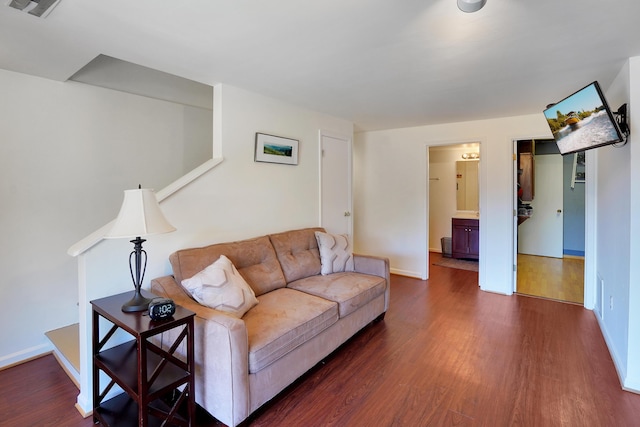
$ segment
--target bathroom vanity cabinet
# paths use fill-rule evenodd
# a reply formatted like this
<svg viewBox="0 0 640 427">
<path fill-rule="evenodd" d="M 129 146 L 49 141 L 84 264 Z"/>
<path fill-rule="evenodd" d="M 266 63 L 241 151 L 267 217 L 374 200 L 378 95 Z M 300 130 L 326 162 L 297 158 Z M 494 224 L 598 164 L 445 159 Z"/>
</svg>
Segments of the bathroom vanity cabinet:
<svg viewBox="0 0 640 427">
<path fill-rule="evenodd" d="M 457 218 L 452 218 L 452 258 L 479 259 L 479 219 Z"/>
</svg>

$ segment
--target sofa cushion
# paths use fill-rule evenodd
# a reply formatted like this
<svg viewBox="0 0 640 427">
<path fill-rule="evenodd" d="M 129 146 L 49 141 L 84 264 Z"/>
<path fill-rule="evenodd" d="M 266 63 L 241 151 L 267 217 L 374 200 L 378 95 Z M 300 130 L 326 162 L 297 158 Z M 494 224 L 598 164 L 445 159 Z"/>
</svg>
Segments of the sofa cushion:
<svg viewBox="0 0 640 427">
<path fill-rule="evenodd" d="M 344 272 L 321 276 L 314 276 L 298 280 L 288 284 L 288 288 L 294 289 L 338 303 L 340 318 L 344 317 L 358 309 L 385 292 L 386 284 L 386 280 L 382 277 L 353 272 Z"/>
<path fill-rule="evenodd" d="M 182 285 L 193 297 L 198 303 L 230 314 L 236 317 L 240 318 L 250 309 L 258 303 L 253 291 L 227 257 L 222 255 L 214 263 L 192 277 L 182 281 Z"/>
<path fill-rule="evenodd" d="M 325 232 L 323 228 L 308 228 L 269 235 L 271 241 L 275 250 L 287 283 L 306 277 L 320 274 L 321 266 L 320 258 L 317 241 L 315 235 L 315 231 Z"/>
<path fill-rule="evenodd" d="M 315 234 L 318 244 L 321 261 L 321 274 L 325 275 L 338 272 L 350 271 L 354 271 L 354 262 L 352 246 L 348 236 L 344 235 L 337 235 L 316 231 Z"/>
<path fill-rule="evenodd" d="M 195 275 L 217 260 L 221 255 L 225 255 L 233 264 L 252 289 L 257 296 L 286 285 L 285 278 L 272 245 L 268 237 L 264 236 L 257 238 L 234 242 L 216 244 L 200 248 L 193 248 L 180 250 L 170 255 L 170 260 L 175 278 L 178 283 Z"/>
<path fill-rule="evenodd" d="M 311 339 L 338 320 L 338 309 L 336 303 L 308 294 L 291 289 L 283 288 L 268 293 L 258 297 L 259 303 L 243 317 L 248 332 L 249 360 L 249 372 L 254 374 L 302 344 Z"/>
</svg>

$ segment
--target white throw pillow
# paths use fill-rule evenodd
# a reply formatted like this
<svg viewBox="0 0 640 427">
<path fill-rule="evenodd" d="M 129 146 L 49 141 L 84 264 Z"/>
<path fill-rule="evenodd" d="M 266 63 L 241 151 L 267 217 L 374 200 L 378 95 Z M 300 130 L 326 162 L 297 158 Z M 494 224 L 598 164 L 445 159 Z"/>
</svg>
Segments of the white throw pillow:
<svg viewBox="0 0 640 427">
<path fill-rule="evenodd" d="M 250 309 L 258 303 L 254 292 L 237 270 L 231 261 L 222 254 L 214 263 L 192 277 L 182 281 L 182 285 L 193 297 L 200 304 L 225 312 L 234 316 L 240 318 Z"/>
<path fill-rule="evenodd" d="M 319 249 L 321 261 L 321 274 L 325 275 L 337 272 L 354 271 L 354 263 L 351 243 L 346 235 L 335 235 L 316 231 L 315 234 Z"/>
</svg>

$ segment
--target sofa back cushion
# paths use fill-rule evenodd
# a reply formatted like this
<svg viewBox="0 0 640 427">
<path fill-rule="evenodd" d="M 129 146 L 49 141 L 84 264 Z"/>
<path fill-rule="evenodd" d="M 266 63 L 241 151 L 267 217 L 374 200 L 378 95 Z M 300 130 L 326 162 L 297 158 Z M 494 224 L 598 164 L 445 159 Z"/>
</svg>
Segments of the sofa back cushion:
<svg viewBox="0 0 640 427">
<path fill-rule="evenodd" d="M 252 289 L 257 296 L 261 295 L 275 289 L 285 287 L 287 283 L 273 247 L 267 235 L 257 238 L 234 242 L 216 244 L 200 248 L 194 248 L 179 250 L 170 255 L 170 260 L 176 282 L 180 283 L 184 280 L 192 277 L 216 261 L 221 255 L 225 255 L 233 264 Z"/>
<path fill-rule="evenodd" d="M 324 228 L 305 228 L 307 229 L 294 230 L 276 234 L 268 235 L 275 250 L 287 283 L 307 277 L 320 274 L 321 268 L 321 264 L 318 246 L 315 234 L 316 231 L 324 232 Z"/>
</svg>

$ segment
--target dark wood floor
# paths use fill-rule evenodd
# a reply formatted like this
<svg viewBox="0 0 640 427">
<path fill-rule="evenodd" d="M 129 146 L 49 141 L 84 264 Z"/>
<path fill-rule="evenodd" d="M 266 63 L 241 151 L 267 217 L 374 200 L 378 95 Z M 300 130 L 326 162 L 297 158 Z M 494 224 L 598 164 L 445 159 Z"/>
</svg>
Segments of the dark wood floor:
<svg viewBox="0 0 640 427">
<path fill-rule="evenodd" d="M 576 305 L 516 295 L 510 297 L 479 291 L 476 272 L 431 266 L 431 280 L 424 281 L 398 276 L 392 276 L 391 305 L 384 321 L 369 326 L 253 416 L 248 424 L 252 426 L 601 426 L 640 426 L 640 395 L 622 391 L 611 359 L 592 312 Z M 90 426 L 91 419 L 83 420 L 73 407 L 77 391 L 50 356 L 0 372 L 0 426 Z M 218 424 L 201 414 L 197 425 L 210 427 Z"/>
</svg>

